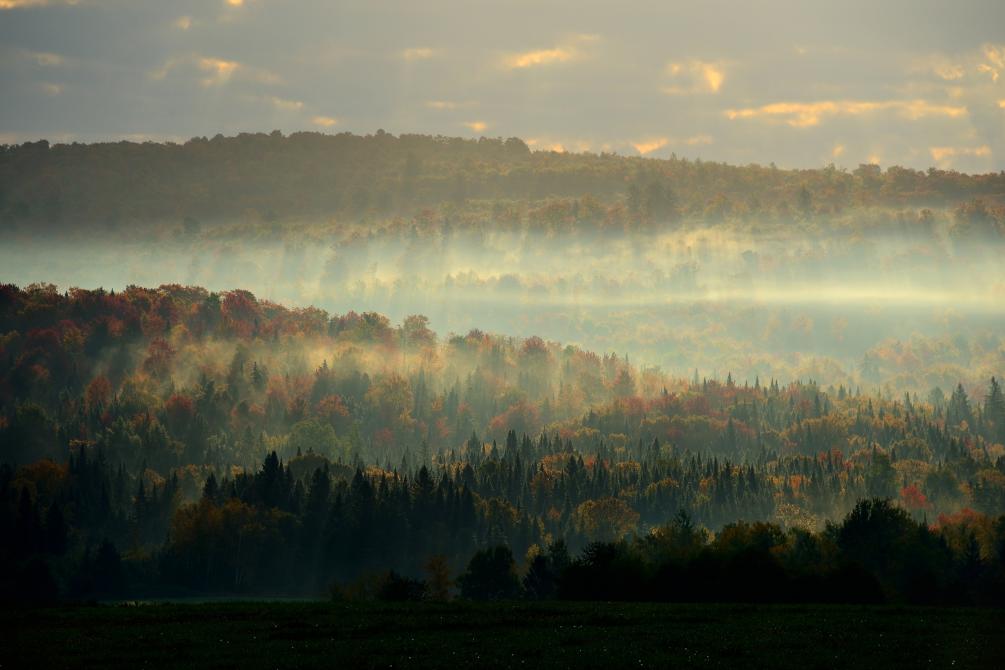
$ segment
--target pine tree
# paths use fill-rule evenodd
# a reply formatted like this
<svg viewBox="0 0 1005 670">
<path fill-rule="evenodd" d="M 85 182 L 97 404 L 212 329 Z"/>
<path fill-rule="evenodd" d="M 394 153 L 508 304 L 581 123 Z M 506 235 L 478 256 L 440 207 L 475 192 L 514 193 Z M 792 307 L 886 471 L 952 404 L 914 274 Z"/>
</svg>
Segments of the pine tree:
<svg viewBox="0 0 1005 670">
<path fill-rule="evenodd" d="M 954 391 L 951 397 L 947 408 L 946 417 L 946 426 L 957 427 L 964 422 L 969 426 L 973 426 L 974 420 L 972 410 L 966 393 L 961 382 Z"/>
<path fill-rule="evenodd" d="M 992 376 L 988 393 L 985 399 L 984 416 L 987 425 L 988 437 L 993 441 L 1005 444 L 1005 396 L 997 379 Z"/>
</svg>

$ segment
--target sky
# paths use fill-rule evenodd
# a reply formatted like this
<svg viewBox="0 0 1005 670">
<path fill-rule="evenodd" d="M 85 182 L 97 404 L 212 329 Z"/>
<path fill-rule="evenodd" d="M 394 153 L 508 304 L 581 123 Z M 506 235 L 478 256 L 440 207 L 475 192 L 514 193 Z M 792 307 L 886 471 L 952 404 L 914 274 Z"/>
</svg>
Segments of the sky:
<svg viewBox="0 0 1005 670">
<path fill-rule="evenodd" d="M 533 150 L 606 151 L 656 157 L 679 156 L 739 164 L 772 162 L 782 167 L 856 166 L 861 163 L 982 172 L 1005 170 L 1005 2 L 956 0 L 696 2 L 563 2 L 240 0 L 0 0 L 0 144 L 28 141 L 185 140 L 192 137 L 268 131 L 386 132 L 524 138 Z"/>
</svg>

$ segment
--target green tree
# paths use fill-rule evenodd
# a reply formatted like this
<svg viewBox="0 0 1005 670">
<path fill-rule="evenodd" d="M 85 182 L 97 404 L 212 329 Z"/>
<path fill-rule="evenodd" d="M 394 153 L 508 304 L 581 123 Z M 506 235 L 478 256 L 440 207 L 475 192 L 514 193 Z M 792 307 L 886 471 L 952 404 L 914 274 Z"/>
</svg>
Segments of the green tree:
<svg viewBox="0 0 1005 670">
<path fill-rule="evenodd" d="M 946 424 L 950 427 L 958 427 L 965 422 L 967 426 L 973 427 L 973 414 L 968 397 L 961 382 L 954 391 L 949 402 L 946 413 Z"/>
<path fill-rule="evenodd" d="M 1005 443 L 1005 396 L 996 377 L 991 377 L 989 390 L 985 399 L 984 417 L 988 425 L 988 437 L 997 443 Z"/>
<path fill-rule="evenodd" d="M 486 600 L 497 601 L 517 598 L 520 593 L 520 584 L 513 555 L 508 546 L 499 545 L 491 548 L 479 551 L 471 558 L 466 570 L 458 580 L 462 597 L 473 600 Z"/>
</svg>

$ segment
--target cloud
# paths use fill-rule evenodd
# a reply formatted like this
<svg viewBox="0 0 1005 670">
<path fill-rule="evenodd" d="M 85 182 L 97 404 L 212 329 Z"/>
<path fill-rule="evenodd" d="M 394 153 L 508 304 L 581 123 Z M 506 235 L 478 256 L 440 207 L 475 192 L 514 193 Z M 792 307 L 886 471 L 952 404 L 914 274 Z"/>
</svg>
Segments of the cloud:
<svg viewBox="0 0 1005 670">
<path fill-rule="evenodd" d="M 721 64 L 697 60 L 691 60 L 686 62 L 672 62 L 666 65 L 666 73 L 674 80 L 673 84 L 663 88 L 664 92 L 671 95 L 682 95 L 698 93 L 718 93 L 725 80 L 725 73 L 724 68 Z"/>
<path fill-rule="evenodd" d="M 535 151 L 564 153 L 568 151 L 587 152 L 593 149 L 592 143 L 586 140 L 580 139 L 571 139 L 559 141 L 553 138 L 540 138 L 532 137 L 524 140 L 528 147 Z"/>
<path fill-rule="evenodd" d="M 79 0 L 62 0 L 54 2 L 50 0 L 0 0 L 0 10 L 22 9 L 23 8 L 42 7 L 50 5 L 74 5 L 78 4 Z"/>
<path fill-rule="evenodd" d="M 47 67 L 58 67 L 65 64 L 65 59 L 59 54 L 49 52 L 27 51 L 22 51 L 21 55 L 25 58 L 32 61 L 40 66 Z"/>
<path fill-rule="evenodd" d="M 933 116 L 940 116 L 952 118 L 964 117 L 967 113 L 967 108 L 962 106 L 942 105 L 918 99 L 913 100 L 861 101 L 821 101 L 808 103 L 786 102 L 773 103 L 759 107 L 730 109 L 725 112 L 727 118 L 731 120 L 761 118 L 780 120 L 793 127 L 808 127 L 818 125 L 824 117 L 835 116 L 858 116 L 874 112 L 893 111 L 910 120 Z"/>
<path fill-rule="evenodd" d="M 1005 68 L 1005 46 L 999 46 L 988 44 L 983 46 L 983 51 L 985 58 L 998 68 Z"/>
<path fill-rule="evenodd" d="M 288 111 L 299 111 L 303 109 L 304 103 L 301 101 L 285 99 L 279 97 L 273 96 L 266 99 L 272 104 L 272 105 L 281 110 Z"/>
<path fill-rule="evenodd" d="M 832 158 L 838 158 L 842 156 L 845 152 L 846 147 L 842 144 L 838 143 L 833 146 L 831 153 Z"/>
<path fill-rule="evenodd" d="M 965 68 L 961 65 L 945 63 L 934 66 L 934 73 L 943 80 L 950 81 L 961 79 L 965 76 Z"/>
<path fill-rule="evenodd" d="M 201 80 L 201 84 L 205 87 L 217 86 L 227 83 L 241 65 L 238 62 L 215 58 L 201 57 L 198 61 L 198 68 L 210 74 Z"/>
<path fill-rule="evenodd" d="M 488 124 L 483 121 L 479 121 L 475 121 L 465 122 L 463 125 L 467 127 L 476 133 L 480 133 L 484 131 L 488 128 Z"/>
<path fill-rule="evenodd" d="M 978 71 L 989 75 L 993 82 L 997 82 L 1000 75 L 998 70 L 991 66 L 987 64 L 982 63 L 977 66 Z"/>
<path fill-rule="evenodd" d="M 787 10 L 730 6 L 739 19 L 724 25 L 719 10 L 708 4 L 685 9 L 657 2 L 643 13 L 612 8 L 582 10 L 579 17 L 545 2 L 532 20 L 493 5 L 462 16 L 438 2 L 423 8 L 421 20 L 377 3 L 286 2 L 207 0 L 154 4 L 123 0 L 80 0 L 74 9 L 64 0 L 0 0 L 0 27 L 7 30 L 6 45 L 0 47 L 0 67 L 11 86 L 24 88 L 24 102 L 0 106 L 0 127 L 43 135 L 103 128 L 109 133 L 143 128 L 165 137 L 276 128 L 276 117 L 294 119 L 307 128 L 369 132 L 378 127 L 425 134 L 512 135 L 539 140 L 533 148 L 577 150 L 584 137 L 596 152 L 608 150 L 630 155 L 701 154 L 703 159 L 743 164 L 774 162 L 783 167 L 813 167 L 829 162 L 855 164 L 877 151 L 886 163 L 922 169 L 935 164 L 930 149 L 990 147 L 991 157 L 939 154 L 957 167 L 1005 169 L 1005 41 L 987 28 L 1001 22 L 1005 4 L 986 1 L 989 11 L 979 20 L 961 16 L 948 30 L 949 10 L 915 13 L 923 34 L 940 36 L 922 43 L 880 38 L 903 20 L 879 9 L 856 30 L 857 19 L 836 17 L 810 31 Z M 749 39 L 749 28 L 763 20 L 772 27 L 767 39 Z M 333 22 L 349 19 L 365 29 L 331 34 Z M 589 25 L 604 36 L 577 35 L 574 24 Z M 331 113 L 334 127 L 312 123 L 313 117 Z M 61 93 L 46 97 L 42 84 L 48 82 Z M 720 29 L 695 33 L 695 25 L 718 25 Z"/>
<path fill-rule="evenodd" d="M 977 65 L 977 70 L 982 73 L 990 76 L 993 82 L 997 82 L 1001 72 L 1005 67 L 1005 46 L 987 44 L 982 47 L 982 55 L 987 62 L 981 63 Z"/>
<path fill-rule="evenodd" d="M 233 79 L 237 78 L 262 84 L 271 85 L 281 83 L 281 79 L 275 74 L 268 70 L 252 67 L 234 60 L 192 54 L 167 59 L 161 67 L 149 72 L 149 78 L 156 80 L 163 80 L 173 71 L 181 67 L 190 68 L 200 74 L 199 83 L 202 87 L 207 88 L 225 85 Z"/>
<path fill-rule="evenodd" d="M 561 48 L 539 50 L 529 51 L 512 55 L 507 58 L 505 62 L 507 67 L 511 69 L 520 69 L 555 63 L 560 63 L 569 61 L 573 59 L 574 53 L 570 50 Z"/>
<path fill-rule="evenodd" d="M 170 72 L 180 63 L 180 60 L 176 58 L 170 58 L 165 61 L 163 65 L 155 70 L 150 71 L 148 76 L 152 79 L 157 80 L 164 80 Z"/>
<path fill-rule="evenodd" d="M 525 69 L 556 64 L 566 63 L 583 58 L 585 54 L 580 47 L 584 44 L 598 41 L 600 37 L 594 34 L 578 34 L 563 43 L 550 48 L 531 50 L 509 54 L 503 60 L 503 67 L 510 70 Z"/>
<path fill-rule="evenodd" d="M 668 146 L 675 146 L 684 145 L 689 147 L 709 145 L 714 143 L 714 138 L 706 134 L 699 134 L 684 138 L 658 137 L 635 142 L 629 142 L 629 145 L 642 155 L 647 155 Z"/>
<path fill-rule="evenodd" d="M 530 138 L 524 141 L 528 146 L 530 148 L 535 151 L 549 151 L 561 153 L 566 153 L 566 148 L 562 143 L 534 138 Z"/>
<path fill-rule="evenodd" d="M 458 107 L 458 103 L 451 101 L 435 100 L 433 101 L 428 101 L 424 104 L 430 109 L 443 110 L 453 110 Z"/>
<path fill-rule="evenodd" d="M 63 89 L 62 85 L 48 82 L 40 82 L 38 85 L 39 89 L 45 94 L 49 96 L 56 96 L 62 93 Z"/>
<path fill-rule="evenodd" d="M 664 147 L 669 143 L 669 139 L 665 137 L 651 139 L 631 144 L 639 154 L 646 155 Z"/>
<path fill-rule="evenodd" d="M 401 58 L 407 62 L 411 62 L 421 60 L 426 60 L 432 58 L 436 53 L 434 49 L 426 47 L 420 47 L 418 48 L 409 48 L 405 49 L 400 52 Z"/>
<path fill-rule="evenodd" d="M 951 147 L 947 146 L 939 147 L 931 147 L 929 150 L 933 160 L 939 163 L 944 163 L 953 158 L 962 156 L 981 157 L 988 157 L 992 153 L 990 147 L 986 145 L 975 147 Z"/>
<path fill-rule="evenodd" d="M 936 54 L 920 59 L 916 64 L 915 71 L 927 71 L 933 73 L 944 81 L 959 81 L 967 78 L 968 73 L 976 73 L 990 77 L 993 82 L 997 82 L 1002 72 L 1005 68 L 1005 45 L 985 44 L 978 49 L 972 49 L 961 54 L 957 54 L 950 58 L 942 54 Z"/>
<path fill-rule="evenodd" d="M 229 24 L 254 20 L 248 15 L 252 13 L 250 7 L 252 4 L 261 5 L 261 0 L 215 0 L 219 3 L 223 5 L 223 11 L 216 15 L 216 22 L 220 24 Z M 203 0 L 204 3 L 208 4 L 207 0 Z"/>
<path fill-rule="evenodd" d="M 475 100 L 428 100 L 423 103 L 426 108 L 439 111 L 452 111 L 467 108 L 477 107 L 480 104 Z"/>
<path fill-rule="evenodd" d="M 339 122 L 338 118 L 327 116 L 320 115 L 312 117 L 311 121 L 314 125 L 327 128 L 337 125 Z"/>
</svg>

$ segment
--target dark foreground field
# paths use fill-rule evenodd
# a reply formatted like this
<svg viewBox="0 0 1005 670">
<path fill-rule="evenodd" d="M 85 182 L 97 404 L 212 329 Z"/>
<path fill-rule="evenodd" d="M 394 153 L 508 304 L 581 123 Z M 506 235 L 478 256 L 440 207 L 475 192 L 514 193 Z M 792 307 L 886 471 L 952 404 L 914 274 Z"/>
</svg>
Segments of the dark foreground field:
<svg viewBox="0 0 1005 670">
<path fill-rule="evenodd" d="M 254 668 L 327 666 L 336 668 L 445 667 L 455 670 L 470 667 L 770 667 L 799 668 L 870 667 L 1005 668 L 1005 612 L 979 609 L 876 608 L 854 607 L 613 604 L 599 603 L 405 605 L 247 602 L 214 604 L 162 604 L 11 611 L 0 613 L 4 640 L 0 648 L 0 667 L 62 668 L 67 667 L 116 668 L 165 667 Z"/>
</svg>

